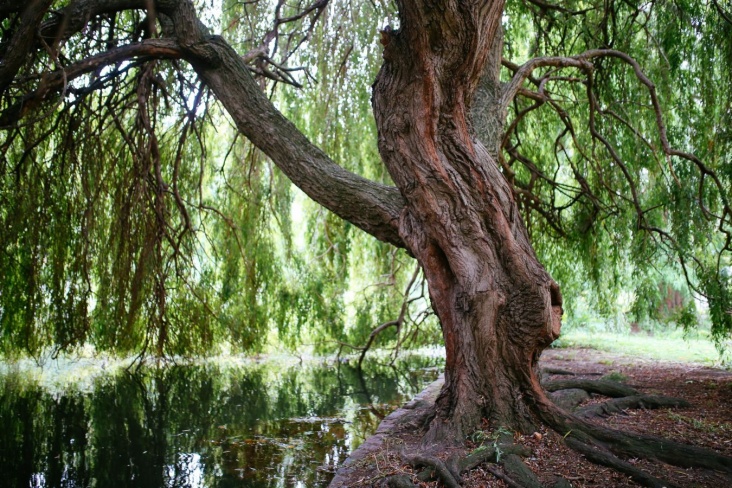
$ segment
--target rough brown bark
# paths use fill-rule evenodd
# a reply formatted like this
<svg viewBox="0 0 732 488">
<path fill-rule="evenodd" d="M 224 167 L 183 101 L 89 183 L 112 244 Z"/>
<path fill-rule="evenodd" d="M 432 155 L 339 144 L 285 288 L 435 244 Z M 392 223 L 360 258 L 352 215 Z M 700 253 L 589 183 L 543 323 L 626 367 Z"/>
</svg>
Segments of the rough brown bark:
<svg viewBox="0 0 732 488">
<path fill-rule="evenodd" d="M 0 93 L 4 92 L 10 84 L 23 64 L 27 61 L 29 52 L 35 40 L 34 33 L 53 0 L 35 0 L 26 5 L 19 19 L 20 26 L 15 32 L 7 45 L 0 48 L 0 87 Z"/>
<path fill-rule="evenodd" d="M 535 393 L 538 382 L 534 366 L 541 351 L 560 333 L 561 297 L 558 287 L 535 257 L 509 185 L 491 154 L 472 133 L 469 110 L 480 76 L 486 69 L 495 74 L 499 66 L 486 66 L 489 60 L 499 62 L 498 56 L 489 56 L 500 41 L 499 25 L 504 2 L 493 1 L 467 5 L 462 3 L 401 1 L 401 30 L 384 33 L 384 63 L 374 86 L 373 102 L 382 158 L 407 203 L 400 220 L 400 236 L 423 267 L 429 286 L 432 303 L 442 325 L 446 349 L 446 383 L 437 403 L 437 414 L 427 441 L 462 438 L 477 429 L 484 418 L 509 429 L 531 430 L 534 419 L 526 400 Z"/>
</svg>

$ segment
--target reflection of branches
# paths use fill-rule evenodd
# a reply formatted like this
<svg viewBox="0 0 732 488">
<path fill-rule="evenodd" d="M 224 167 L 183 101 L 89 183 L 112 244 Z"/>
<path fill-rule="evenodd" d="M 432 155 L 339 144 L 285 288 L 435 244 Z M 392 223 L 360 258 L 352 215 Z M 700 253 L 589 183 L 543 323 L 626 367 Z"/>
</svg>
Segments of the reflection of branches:
<svg viewBox="0 0 732 488">
<path fill-rule="evenodd" d="M 386 416 L 387 412 L 377 409 L 373 401 L 371 393 L 366 383 L 363 372 L 359 362 L 359 366 L 354 373 L 356 374 L 363 393 L 366 397 L 368 410 L 369 409 L 379 420 L 383 420 Z"/>
</svg>

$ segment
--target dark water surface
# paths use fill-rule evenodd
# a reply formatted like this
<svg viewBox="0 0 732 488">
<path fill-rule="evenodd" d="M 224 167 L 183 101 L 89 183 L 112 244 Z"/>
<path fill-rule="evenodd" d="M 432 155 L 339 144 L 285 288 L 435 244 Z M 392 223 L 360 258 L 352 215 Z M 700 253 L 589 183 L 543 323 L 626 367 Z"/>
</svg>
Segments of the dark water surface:
<svg viewBox="0 0 732 488">
<path fill-rule="evenodd" d="M 298 363 L 269 360 L 258 364 L 227 364 L 213 363 L 146 368 L 137 373 L 119 372 L 98 377 L 86 387 L 47 388 L 24 373 L 5 373 L 0 378 L 0 486 L 5 487 L 306 487 L 325 486 L 348 454 L 373 432 L 385 415 L 420 391 L 426 383 L 436 378 L 439 359 L 427 356 L 408 356 L 391 367 L 371 361 L 360 375 L 355 367 L 335 361 Z"/>
</svg>

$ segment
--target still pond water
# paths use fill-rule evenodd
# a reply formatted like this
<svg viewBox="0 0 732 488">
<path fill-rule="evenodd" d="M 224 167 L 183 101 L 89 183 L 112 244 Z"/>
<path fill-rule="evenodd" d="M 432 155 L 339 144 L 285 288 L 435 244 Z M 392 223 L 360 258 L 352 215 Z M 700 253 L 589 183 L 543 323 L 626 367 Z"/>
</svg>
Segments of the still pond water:
<svg viewBox="0 0 732 488">
<path fill-rule="evenodd" d="M 212 362 L 141 369 L 137 374 L 120 370 L 112 374 L 96 375 L 93 380 L 68 382 L 62 386 L 50 386 L 27 372 L 5 368 L 0 375 L 0 486 L 24 488 L 120 487 L 150 488 L 169 487 L 326 487 L 340 463 L 377 428 L 381 419 L 436 378 L 441 359 L 434 355 L 409 355 L 391 367 L 372 360 L 361 374 L 351 365 L 332 360 L 299 362 L 281 360 Z"/>
</svg>

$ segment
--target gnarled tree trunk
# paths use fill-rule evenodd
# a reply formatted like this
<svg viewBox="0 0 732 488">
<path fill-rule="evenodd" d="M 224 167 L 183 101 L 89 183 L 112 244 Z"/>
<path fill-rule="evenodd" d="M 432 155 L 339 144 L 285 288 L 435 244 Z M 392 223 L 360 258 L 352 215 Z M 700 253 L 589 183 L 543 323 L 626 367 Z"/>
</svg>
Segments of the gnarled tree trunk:
<svg viewBox="0 0 732 488">
<path fill-rule="evenodd" d="M 544 402 L 535 369 L 540 352 L 558 336 L 562 311 L 560 289 L 537 260 L 510 188 L 495 159 L 495 147 L 488 151 L 472 132 L 469 110 L 482 73 L 487 69 L 495 81 L 501 57 L 490 54 L 498 50 L 503 0 L 483 2 L 400 2 L 401 29 L 383 33 L 384 63 L 374 86 L 373 103 L 379 135 L 380 154 L 407 203 L 400 217 L 399 233 L 403 241 L 422 265 L 428 282 L 432 303 L 442 325 L 446 349 L 446 377 L 428 440 L 460 439 L 478 428 L 484 417 L 499 426 L 527 431 L 534 421 L 529 403 Z"/>
</svg>

